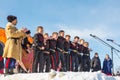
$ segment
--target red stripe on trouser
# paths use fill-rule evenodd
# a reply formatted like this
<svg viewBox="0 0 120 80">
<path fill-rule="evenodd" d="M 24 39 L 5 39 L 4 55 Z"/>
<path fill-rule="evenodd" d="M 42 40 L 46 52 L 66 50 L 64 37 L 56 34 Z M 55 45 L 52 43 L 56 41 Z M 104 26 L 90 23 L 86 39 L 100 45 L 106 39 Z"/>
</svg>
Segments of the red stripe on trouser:
<svg viewBox="0 0 120 80">
<path fill-rule="evenodd" d="M 53 56 L 51 54 L 51 58 L 52 62 L 51 61 L 52 66 L 51 64 L 52 69 L 55 69 L 54 60 Z"/>
<path fill-rule="evenodd" d="M 72 56 L 70 56 L 70 71 L 72 71 Z"/>
<path fill-rule="evenodd" d="M 9 68 L 10 60 L 10 58 L 7 58 L 5 68 Z"/>
<path fill-rule="evenodd" d="M 3 59 L 1 55 L 0 57 L 0 61 L 4 60 Z"/>
<path fill-rule="evenodd" d="M 2 68 L 0 71 L 0 74 L 3 74 L 4 73 Z"/>
</svg>

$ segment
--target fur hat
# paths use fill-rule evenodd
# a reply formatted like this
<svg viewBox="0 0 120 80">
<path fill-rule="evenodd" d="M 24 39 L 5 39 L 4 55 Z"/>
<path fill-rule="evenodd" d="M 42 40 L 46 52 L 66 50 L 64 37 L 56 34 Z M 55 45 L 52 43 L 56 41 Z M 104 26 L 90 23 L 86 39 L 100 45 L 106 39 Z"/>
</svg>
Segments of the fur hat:
<svg viewBox="0 0 120 80">
<path fill-rule="evenodd" d="M 11 22 L 15 20 L 16 18 L 17 20 L 17 17 L 12 15 L 11 15 L 7 16 L 8 23 L 9 22 Z"/>
<path fill-rule="evenodd" d="M 25 34 L 31 34 L 31 31 L 29 30 L 25 32 L 27 33 Z"/>
</svg>

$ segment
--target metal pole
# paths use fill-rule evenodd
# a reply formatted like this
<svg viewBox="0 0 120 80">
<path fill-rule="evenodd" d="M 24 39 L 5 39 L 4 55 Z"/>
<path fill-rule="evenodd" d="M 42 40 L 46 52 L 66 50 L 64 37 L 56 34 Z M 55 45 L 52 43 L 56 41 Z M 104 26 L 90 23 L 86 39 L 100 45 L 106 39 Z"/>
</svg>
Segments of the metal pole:
<svg viewBox="0 0 120 80">
<path fill-rule="evenodd" d="M 112 43 L 113 43 L 119 47 L 120 47 L 120 44 L 117 43 L 113 41 Z"/>
<path fill-rule="evenodd" d="M 116 52 L 120 52 L 119 50 L 107 43 L 106 42 L 95 35 L 90 34 L 90 36 L 98 40 L 104 44 L 105 45 L 111 48 L 111 52 L 112 64 L 112 74 L 114 77 L 114 65 L 113 60 L 114 62 L 113 54 L 113 50 L 118 51 Z"/>
<path fill-rule="evenodd" d="M 113 60 L 114 62 L 113 53 L 113 48 L 111 48 L 111 52 L 112 64 L 112 76 L 114 76 L 114 63 Z"/>
</svg>

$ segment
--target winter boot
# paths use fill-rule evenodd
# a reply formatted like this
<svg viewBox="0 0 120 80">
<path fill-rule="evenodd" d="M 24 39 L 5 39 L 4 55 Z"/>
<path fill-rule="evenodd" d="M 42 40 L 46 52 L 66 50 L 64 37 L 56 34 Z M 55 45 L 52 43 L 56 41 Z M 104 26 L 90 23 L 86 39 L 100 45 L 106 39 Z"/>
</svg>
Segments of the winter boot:
<svg viewBox="0 0 120 80">
<path fill-rule="evenodd" d="M 12 74 L 10 75 L 14 74 L 13 69 L 10 69 L 9 74 Z"/>
<path fill-rule="evenodd" d="M 5 69 L 5 74 L 9 74 L 9 69 Z"/>
</svg>

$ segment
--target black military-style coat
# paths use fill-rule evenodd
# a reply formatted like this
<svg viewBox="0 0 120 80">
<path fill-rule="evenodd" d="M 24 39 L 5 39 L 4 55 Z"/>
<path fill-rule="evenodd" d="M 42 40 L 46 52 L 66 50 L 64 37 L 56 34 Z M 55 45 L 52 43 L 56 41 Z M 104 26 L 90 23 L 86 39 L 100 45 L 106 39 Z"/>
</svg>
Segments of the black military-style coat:
<svg viewBox="0 0 120 80">
<path fill-rule="evenodd" d="M 69 51 L 71 43 L 70 41 L 68 42 L 69 41 L 65 41 L 64 46 L 64 51 Z"/>
<path fill-rule="evenodd" d="M 34 47 L 37 49 L 41 48 L 39 47 L 44 47 L 44 38 L 42 34 L 38 33 L 37 32 L 34 36 L 33 43 L 34 43 Z"/>
<path fill-rule="evenodd" d="M 49 51 L 50 49 L 50 40 L 49 39 L 44 42 L 44 47 L 45 47 L 44 51 Z"/>
<path fill-rule="evenodd" d="M 74 43 L 74 41 L 73 44 L 71 43 L 70 48 L 72 50 L 77 50 L 77 52 L 79 48 L 79 44 L 78 43 Z M 74 44 L 76 45 L 72 45 Z"/>
<path fill-rule="evenodd" d="M 57 42 L 58 41 L 54 39 L 50 39 L 49 42 L 49 48 L 55 50 L 56 50 Z"/>
<path fill-rule="evenodd" d="M 59 36 L 57 40 L 57 48 L 59 48 L 63 50 L 64 50 L 64 44 L 66 40 L 64 37 L 60 36 Z"/>
<path fill-rule="evenodd" d="M 27 49 L 27 44 L 29 44 L 31 48 L 32 44 L 28 41 L 28 38 L 26 36 L 22 41 L 22 47 L 23 49 Z"/>
<path fill-rule="evenodd" d="M 83 53 L 84 47 L 83 45 L 79 44 L 78 47 L 78 51 L 79 53 Z"/>
<path fill-rule="evenodd" d="M 83 49 L 83 55 L 90 55 L 90 51 L 89 48 L 85 47 Z"/>
</svg>

